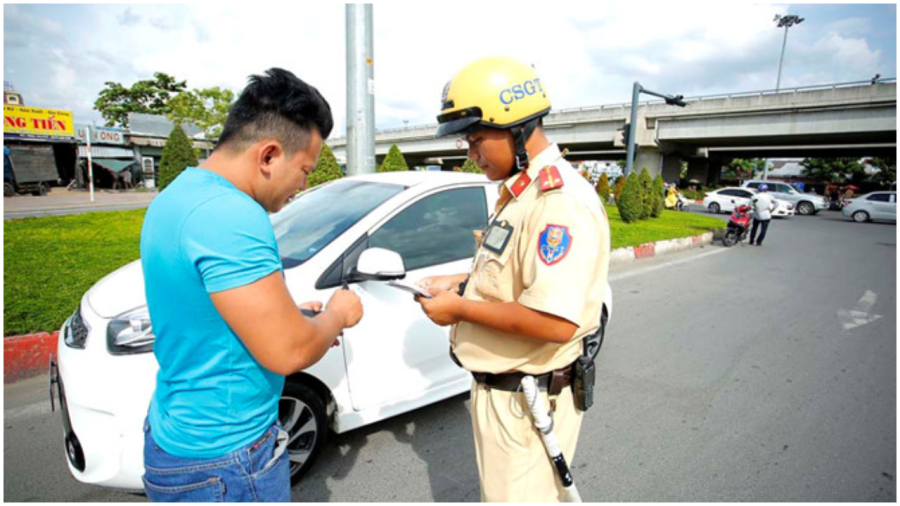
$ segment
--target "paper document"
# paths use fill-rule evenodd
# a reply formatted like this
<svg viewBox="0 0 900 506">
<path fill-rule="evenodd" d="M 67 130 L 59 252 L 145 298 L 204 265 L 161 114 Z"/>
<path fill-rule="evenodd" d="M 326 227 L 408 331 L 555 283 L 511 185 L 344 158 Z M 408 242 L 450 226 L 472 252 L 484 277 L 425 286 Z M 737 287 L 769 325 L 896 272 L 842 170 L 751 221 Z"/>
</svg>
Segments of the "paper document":
<svg viewBox="0 0 900 506">
<path fill-rule="evenodd" d="M 432 298 L 432 296 L 428 293 L 415 284 L 413 283 L 400 280 L 392 280 L 387 283 L 390 287 L 391 286 L 425 298 Z"/>
</svg>

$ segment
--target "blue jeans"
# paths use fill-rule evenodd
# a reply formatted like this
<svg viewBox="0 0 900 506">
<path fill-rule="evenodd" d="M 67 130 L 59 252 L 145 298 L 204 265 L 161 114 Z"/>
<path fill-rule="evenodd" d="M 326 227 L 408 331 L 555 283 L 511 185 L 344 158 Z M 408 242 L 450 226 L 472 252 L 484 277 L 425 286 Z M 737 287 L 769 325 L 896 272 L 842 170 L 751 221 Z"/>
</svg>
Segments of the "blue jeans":
<svg viewBox="0 0 900 506">
<path fill-rule="evenodd" d="M 289 502 L 291 498 L 289 461 L 287 449 L 288 436 L 277 421 L 257 440 L 246 446 L 220 457 L 208 459 L 193 459 L 173 456 L 161 449 L 154 441 L 149 423 L 145 420 L 144 429 L 145 434 L 144 457 L 145 474 L 143 480 L 145 491 L 152 502 Z"/>
</svg>

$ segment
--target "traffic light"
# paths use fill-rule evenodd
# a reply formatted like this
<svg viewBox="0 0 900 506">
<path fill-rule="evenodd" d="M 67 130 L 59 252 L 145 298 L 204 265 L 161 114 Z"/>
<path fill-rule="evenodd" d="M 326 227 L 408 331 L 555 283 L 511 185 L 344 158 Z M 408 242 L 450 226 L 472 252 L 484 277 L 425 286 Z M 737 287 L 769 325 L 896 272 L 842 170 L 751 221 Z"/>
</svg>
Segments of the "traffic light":
<svg viewBox="0 0 900 506">
<path fill-rule="evenodd" d="M 626 123 L 623 128 L 622 131 L 622 144 L 627 148 L 629 140 L 629 136 L 631 125 L 630 123 Z"/>
</svg>

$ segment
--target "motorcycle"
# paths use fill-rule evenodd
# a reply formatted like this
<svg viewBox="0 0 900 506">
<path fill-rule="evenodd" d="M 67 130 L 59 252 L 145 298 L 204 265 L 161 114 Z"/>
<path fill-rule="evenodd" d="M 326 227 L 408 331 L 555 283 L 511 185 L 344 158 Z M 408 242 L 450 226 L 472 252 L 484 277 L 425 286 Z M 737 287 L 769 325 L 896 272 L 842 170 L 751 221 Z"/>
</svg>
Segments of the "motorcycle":
<svg viewBox="0 0 900 506">
<path fill-rule="evenodd" d="M 723 246 L 730 247 L 747 239 L 751 226 L 752 221 L 750 205 L 743 204 L 736 206 L 730 217 L 725 233 L 722 239 Z"/>
</svg>

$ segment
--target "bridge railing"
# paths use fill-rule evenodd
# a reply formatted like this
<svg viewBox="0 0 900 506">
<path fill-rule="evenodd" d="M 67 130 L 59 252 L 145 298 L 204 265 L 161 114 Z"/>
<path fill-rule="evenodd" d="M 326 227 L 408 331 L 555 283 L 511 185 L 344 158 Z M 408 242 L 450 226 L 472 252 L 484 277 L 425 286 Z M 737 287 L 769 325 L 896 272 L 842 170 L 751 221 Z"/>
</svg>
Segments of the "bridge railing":
<svg viewBox="0 0 900 506">
<path fill-rule="evenodd" d="M 697 102 L 713 100 L 741 98 L 759 96 L 768 96 L 794 94 L 799 92 L 820 91 L 858 87 L 870 86 L 874 84 L 891 83 L 896 84 L 896 78 L 881 78 L 876 80 L 847 82 L 819 85 L 812 85 L 787 88 L 740 92 L 723 94 L 701 95 L 683 98 L 684 102 Z M 589 106 L 561 109 L 551 112 L 550 117 L 568 113 L 599 111 L 606 111 L 612 109 L 627 109 L 631 107 L 631 102 Z M 429 128 L 437 128 L 438 123 L 430 123 L 411 126 L 379 130 L 375 134 L 396 134 L 404 132 L 414 132 Z M 664 104 L 665 100 L 657 99 L 638 102 L 644 105 Z M 339 137 L 334 140 L 342 140 L 346 137 Z"/>
</svg>

